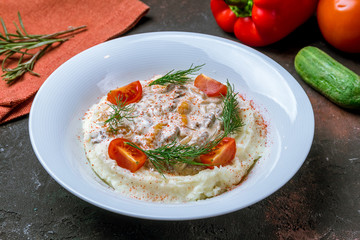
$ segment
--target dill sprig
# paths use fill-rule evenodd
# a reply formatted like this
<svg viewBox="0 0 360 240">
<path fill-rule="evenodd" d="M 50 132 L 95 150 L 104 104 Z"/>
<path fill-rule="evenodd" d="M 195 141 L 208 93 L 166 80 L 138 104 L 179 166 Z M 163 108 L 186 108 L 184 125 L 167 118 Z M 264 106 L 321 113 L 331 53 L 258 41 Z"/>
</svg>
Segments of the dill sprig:
<svg viewBox="0 0 360 240">
<path fill-rule="evenodd" d="M 84 30 L 87 26 L 82 26 L 51 34 L 41 35 L 29 35 L 25 29 L 20 13 L 18 13 L 19 25 L 14 22 L 16 29 L 16 33 L 9 33 L 3 20 L 0 16 L 0 20 L 4 33 L 0 33 L 0 54 L 5 56 L 2 61 L 2 69 L 3 73 L 1 76 L 9 85 L 27 72 L 37 76 L 41 76 L 33 70 L 35 62 L 42 57 L 49 48 L 51 46 L 55 43 L 62 43 L 73 37 L 68 35 L 71 33 L 75 34 L 75 31 Z M 16 68 L 6 68 L 7 60 L 16 56 L 19 58 Z M 29 52 L 38 48 L 42 48 L 33 54 Z"/>
<path fill-rule="evenodd" d="M 109 117 L 105 122 L 105 124 L 108 124 L 108 131 L 116 133 L 121 125 L 122 121 L 125 119 L 132 121 L 132 119 L 136 117 L 136 116 L 131 115 L 133 114 L 135 105 L 131 104 L 126 104 L 126 98 L 125 100 L 119 99 L 117 96 L 116 101 L 117 104 L 108 104 L 113 110 Z"/>
<path fill-rule="evenodd" d="M 240 109 L 239 108 L 239 104 L 236 97 L 238 93 L 234 92 L 234 87 L 227 80 L 227 92 L 226 96 L 223 97 L 223 111 L 221 117 L 221 118 L 223 122 L 225 137 L 235 132 L 238 132 L 243 125 L 244 125 L 239 113 Z"/>
<path fill-rule="evenodd" d="M 193 74 L 200 70 L 205 64 L 200 65 L 196 66 L 193 67 L 193 63 L 188 70 L 181 70 L 175 71 L 174 69 L 170 71 L 163 76 L 153 81 L 149 84 L 149 86 L 156 85 L 167 85 L 172 83 L 180 85 L 182 85 L 186 83 L 191 80 L 191 77 L 187 76 Z"/>
<path fill-rule="evenodd" d="M 208 166 L 208 165 L 194 160 L 201 155 L 209 153 L 224 137 L 223 135 L 219 135 L 213 140 L 207 142 L 200 146 L 184 144 L 184 145 L 180 144 L 175 141 L 155 149 L 145 150 L 130 142 L 127 143 L 127 144 L 140 150 L 145 153 L 149 160 L 157 171 L 164 176 L 162 171 L 166 170 L 166 166 L 174 165 L 180 163 L 184 163 L 192 165 Z"/>
</svg>

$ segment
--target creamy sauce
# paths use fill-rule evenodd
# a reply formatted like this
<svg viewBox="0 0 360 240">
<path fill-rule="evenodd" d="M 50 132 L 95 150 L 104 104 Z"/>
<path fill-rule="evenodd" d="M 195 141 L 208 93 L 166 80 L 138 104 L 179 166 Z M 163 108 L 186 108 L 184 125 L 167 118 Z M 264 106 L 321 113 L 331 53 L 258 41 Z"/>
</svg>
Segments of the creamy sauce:
<svg viewBox="0 0 360 240">
<path fill-rule="evenodd" d="M 238 96 L 241 117 L 245 124 L 237 134 L 230 136 L 236 139 L 237 152 L 235 157 L 230 164 L 210 169 L 206 167 L 183 164 L 178 164 L 167 169 L 163 177 L 148 161 L 144 166 L 134 173 L 117 165 L 116 161 L 109 158 L 108 147 L 111 140 L 119 137 L 128 139 L 144 149 L 153 149 L 175 141 L 182 144 L 199 145 L 212 139 L 213 136 L 222 132 L 222 123 L 220 118 L 223 106 L 221 97 L 208 97 L 191 83 L 183 85 L 148 86 L 152 80 L 141 81 L 143 89 L 143 95 L 139 102 L 132 104 L 133 110 L 132 114 L 133 118 L 122 121 L 119 131 L 115 134 L 109 132 L 104 121 L 107 120 L 112 110 L 105 96 L 96 104 L 90 108 L 86 114 L 83 122 L 84 140 L 84 147 L 91 166 L 97 174 L 101 178 L 121 194 L 134 198 L 151 201 L 174 202 L 183 202 L 201 200 L 221 194 L 239 184 L 249 169 L 257 159 L 263 155 L 266 147 L 267 128 L 262 117 L 249 102 Z"/>
</svg>

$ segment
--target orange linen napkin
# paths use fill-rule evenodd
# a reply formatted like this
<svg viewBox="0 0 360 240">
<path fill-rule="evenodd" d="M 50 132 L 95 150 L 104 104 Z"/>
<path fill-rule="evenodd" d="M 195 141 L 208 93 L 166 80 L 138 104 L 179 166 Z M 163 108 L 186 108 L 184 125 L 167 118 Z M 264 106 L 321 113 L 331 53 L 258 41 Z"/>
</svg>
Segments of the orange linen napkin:
<svg viewBox="0 0 360 240">
<path fill-rule="evenodd" d="M 26 0 L 2 0 L 0 3 L 0 17 L 2 17 L 10 34 L 16 30 L 13 22 L 19 23 L 17 13 L 20 12 L 25 28 L 29 34 L 48 34 L 66 30 L 71 26 L 76 27 L 83 25 L 87 25 L 87 30 L 77 34 L 69 40 L 47 52 L 35 65 L 34 72 L 40 73 L 41 77 L 37 77 L 27 73 L 13 84 L 9 86 L 4 80 L 0 79 L 0 124 L 15 118 L 29 113 L 32 101 L 37 91 L 50 74 L 63 63 L 78 53 L 88 48 L 124 33 L 134 26 L 148 11 L 149 7 L 143 3 L 137 0 L 108 0 L 104 1 L 94 0 Z M 2 55 L 0 61 L 4 58 Z M 2 76 L 1 67 L 0 72 Z"/>
</svg>

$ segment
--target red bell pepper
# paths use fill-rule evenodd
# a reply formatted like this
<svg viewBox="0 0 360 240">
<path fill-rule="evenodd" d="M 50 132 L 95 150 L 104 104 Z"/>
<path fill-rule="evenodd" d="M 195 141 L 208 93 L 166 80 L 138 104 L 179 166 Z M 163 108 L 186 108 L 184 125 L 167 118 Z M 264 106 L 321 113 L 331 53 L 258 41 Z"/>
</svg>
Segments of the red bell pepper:
<svg viewBox="0 0 360 240">
<path fill-rule="evenodd" d="M 210 4 L 212 12 L 218 25 L 226 32 L 233 32 L 238 39 L 245 44 L 251 46 L 263 46 L 271 44 L 283 38 L 293 31 L 307 20 L 315 12 L 317 4 L 317 0 L 211 0 Z"/>
</svg>

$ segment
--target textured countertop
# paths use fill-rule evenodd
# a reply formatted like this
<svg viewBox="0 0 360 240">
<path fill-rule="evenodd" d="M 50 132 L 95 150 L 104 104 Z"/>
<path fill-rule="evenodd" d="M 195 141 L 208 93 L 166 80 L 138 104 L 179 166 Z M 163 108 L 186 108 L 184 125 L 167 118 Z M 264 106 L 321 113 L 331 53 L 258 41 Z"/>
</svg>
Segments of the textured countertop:
<svg viewBox="0 0 360 240">
<path fill-rule="evenodd" d="M 222 216 L 199 220 L 187 221 L 156 221 L 137 219 L 112 213 L 91 205 L 68 192 L 52 179 L 43 168 L 35 155 L 30 142 L 28 130 L 28 116 L 0 125 L 0 239 L 180 239 L 360 239 L 360 113 L 343 110 L 327 100 L 304 83 L 296 73 L 293 64 L 296 53 L 303 47 L 308 45 L 317 46 L 360 75 L 360 56 L 341 53 L 327 44 L 322 37 L 316 23 L 316 18 L 314 17 L 284 39 L 270 46 L 256 49 L 276 61 L 292 74 L 306 92 L 312 104 L 315 116 L 315 135 L 311 150 L 304 164 L 293 178 L 279 190 L 267 198 L 247 208 Z M 150 6 L 150 11 L 128 35 L 157 31 L 181 31 L 205 33 L 236 41 L 235 36 L 223 32 L 216 24 L 209 7 L 209 1 L 171 0 L 142 0 Z"/>
</svg>

